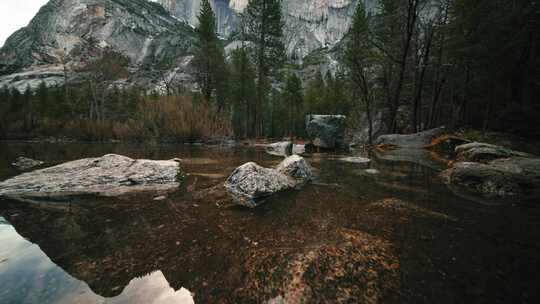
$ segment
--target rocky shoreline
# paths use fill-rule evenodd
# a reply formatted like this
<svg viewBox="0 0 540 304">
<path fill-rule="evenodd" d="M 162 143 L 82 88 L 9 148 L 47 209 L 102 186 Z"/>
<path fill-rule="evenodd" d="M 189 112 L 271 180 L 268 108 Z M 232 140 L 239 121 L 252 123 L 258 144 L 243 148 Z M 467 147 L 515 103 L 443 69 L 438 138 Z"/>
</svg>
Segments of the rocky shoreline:
<svg viewBox="0 0 540 304">
<path fill-rule="evenodd" d="M 377 157 L 394 160 L 415 162 L 436 169 L 444 168 L 441 163 L 446 162 L 447 167 L 440 175 L 445 183 L 458 195 L 464 194 L 473 198 L 500 200 L 515 202 L 526 201 L 540 197 L 540 158 L 531 154 L 514 150 L 501 146 L 478 142 L 472 142 L 448 131 L 444 127 L 413 134 L 403 135 L 393 134 L 381 136 L 375 141 L 381 154 Z M 443 162 L 433 166 L 432 157 L 432 151 L 442 157 Z M 436 153 L 447 153 L 442 155 Z"/>
</svg>

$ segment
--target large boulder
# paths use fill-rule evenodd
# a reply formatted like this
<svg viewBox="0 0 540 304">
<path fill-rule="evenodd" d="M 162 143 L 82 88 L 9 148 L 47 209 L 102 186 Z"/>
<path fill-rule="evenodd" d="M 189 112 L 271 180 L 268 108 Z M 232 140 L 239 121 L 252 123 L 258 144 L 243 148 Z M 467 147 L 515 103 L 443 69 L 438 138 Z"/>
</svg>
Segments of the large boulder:
<svg viewBox="0 0 540 304">
<path fill-rule="evenodd" d="M 481 162 L 486 163 L 496 159 L 514 157 L 532 157 L 529 154 L 512 150 L 507 148 L 490 144 L 484 143 L 474 142 L 461 145 L 456 147 L 455 150 L 458 160 L 468 162 Z"/>
<path fill-rule="evenodd" d="M 447 132 L 445 127 L 442 127 L 412 134 L 391 134 L 379 136 L 375 141 L 375 145 L 392 146 L 407 148 L 425 148 L 431 145 L 433 140 Z"/>
<path fill-rule="evenodd" d="M 345 140 L 346 116 L 340 115 L 307 115 L 306 120 L 306 130 L 309 137 L 315 147 L 325 149 L 333 149 L 345 147 Z"/>
<path fill-rule="evenodd" d="M 301 154 L 305 153 L 305 145 L 293 144 L 293 143 L 289 141 L 286 141 L 282 142 L 278 142 L 266 145 L 265 147 L 265 151 L 269 154 L 277 156 L 289 156 L 295 154 L 301 155 Z"/>
<path fill-rule="evenodd" d="M 178 177 L 180 173 L 180 164 L 174 160 L 163 161 L 147 160 L 136 160 L 120 155 L 110 154 L 96 158 L 88 158 L 69 162 L 52 167 L 22 174 L 13 178 L 0 182 L 0 195 L 16 199 L 53 198 L 82 195 L 116 196 L 135 191 L 161 191 L 173 189 L 179 187 Z"/>
<path fill-rule="evenodd" d="M 226 181 L 225 186 L 226 190 L 237 204 L 252 208 L 256 207 L 263 203 L 264 199 L 276 193 L 294 188 L 304 184 L 313 178 L 313 173 L 311 168 L 303 158 L 297 155 L 294 155 L 287 158 L 274 169 L 260 166 L 253 162 L 247 163 L 235 169 Z"/>
<path fill-rule="evenodd" d="M 468 193 L 488 198 L 509 198 L 518 200 L 534 198 L 540 196 L 540 159 L 536 158 L 511 157 L 511 158 L 498 159 L 487 163 L 473 162 L 459 162 L 453 165 L 453 167 L 443 172 L 446 182 L 454 189 L 459 190 L 463 190 Z"/>
<path fill-rule="evenodd" d="M 17 158 L 15 162 L 12 163 L 12 166 L 16 167 L 18 169 L 23 171 L 27 170 L 43 165 L 44 163 L 43 161 L 35 160 L 30 158 L 22 157 L 22 156 Z"/>
</svg>

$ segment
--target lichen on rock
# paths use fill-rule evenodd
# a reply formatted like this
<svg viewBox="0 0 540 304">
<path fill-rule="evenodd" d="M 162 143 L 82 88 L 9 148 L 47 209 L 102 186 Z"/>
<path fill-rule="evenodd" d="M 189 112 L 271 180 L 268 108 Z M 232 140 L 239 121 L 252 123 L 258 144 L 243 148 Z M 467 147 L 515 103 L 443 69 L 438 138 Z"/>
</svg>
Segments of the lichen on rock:
<svg viewBox="0 0 540 304">
<path fill-rule="evenodd" d="M 253 162 L 247 163 L 235 169 L 226 181 L 224 186 L 233 199 L 235 203 L 241 205 L 252 208 L 256 207 L 263 203 L 265 199 L 274 194 L 301 186 L 313 179 L 313 173 L 311 168 L 307 162 L 301 157 L 296 154 L 287 158 L 275 168 L 265 168 Z"/>
<path fill-rule="evenodd" d="M 81 195 L 115 196 L 138 191 L 160 191 L 173 190 L 179 186 L 178 178 L 181 174 L 179 162 L 172 160 L 161 161 L 151 160 L 137 160 L 114 154 L 109 154 L 101 157 L 81 159 L 69 162 L 52 167 L 22 174 L 7 180 L 0 182 L 0 196 L 23 200 L 44 198 L 51 199 Z"/>
</svg>

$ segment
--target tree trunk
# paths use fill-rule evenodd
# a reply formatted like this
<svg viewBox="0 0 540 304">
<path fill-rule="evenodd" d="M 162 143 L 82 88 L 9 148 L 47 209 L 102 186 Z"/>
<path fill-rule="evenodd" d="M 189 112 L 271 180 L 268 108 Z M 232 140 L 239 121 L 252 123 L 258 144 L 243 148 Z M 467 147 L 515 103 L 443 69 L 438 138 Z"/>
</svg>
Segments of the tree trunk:
<svg viewBox="0 0 540 304">
<path fill-rule="evenodd" d="M 409 54 L 411 42 L 417 18 L 417 9 L 419 0 L 409 0 L 408 2 L 407 23 L 407 27 L 404 45 L 402 52 L 401 60 L 399 66 L 399 70 L 397 84 L 392 100 L 390 122 L 390 132 L 395 133 L 397 128 L 396 123 L 397 111 L 399 106 L 404 79 L 407 66 L 407 61 Z"/>
<path fill-rule="evenodd" d="M 256 106 L 255 126 L 256 138 L 264 135 L 263 129 L 264 123 L 263 119 L 264 111 L 264 105 L 266 78 L 266 62 L 265 57 L 267 28 L 266 30 L 267 22 L 267 2 L 263 0 L 262 6 L 263 4 L 262 10 L 260 30 L 258 56 L 258 76 Z"/>
<path fill-rule="evenodd" d="M 419 131 L 418 124 L 418 118 L 420 115 L 420 111 L 424 82 L 425 75 L 429 60 L 430 53 L 433 35 L 433 30 L 430 26 L 429 34 L 426 38 L 425 45 L 425 49 L 424 53 L 420 62 L 422 62 L 422 67 L 416 85 L 416 91 L 413 104 L 412 118 L 412 122 L 413 132 L 416 133 Z"/>
</svg>

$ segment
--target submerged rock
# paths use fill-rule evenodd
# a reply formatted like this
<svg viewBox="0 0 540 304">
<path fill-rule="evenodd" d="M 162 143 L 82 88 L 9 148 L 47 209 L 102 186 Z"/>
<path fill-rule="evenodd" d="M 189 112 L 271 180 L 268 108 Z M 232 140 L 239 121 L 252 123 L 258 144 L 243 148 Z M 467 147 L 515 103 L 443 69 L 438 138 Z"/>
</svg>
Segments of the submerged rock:
<svg viewBox="0 0 540 304">
<path fill-rule="evenodd" d="M 372 161 L 368 158 L 360 157 L 341 157 L 343 158 L 339 158 L 339 160 L 345 162 L 363 164 L 367 164 L 371 162 Z"/>
<path fill-rule="evenodd" d="M 485 143 L 474 142 L 458 146 L 454 149 L 457 154 L 457 158 L 461 161 L 472 162 L 488 162 L 496 159 L 512 157 L 532 157 L 529 154 L 512 150 L 504 147 Z"/>
<path fill-rule="evenodd" d="M 341 148 L 345 147 L 345 142 L 344 138 L 346 123 L 346 116 L 340 115 L 308 115 L 306 118 L 306 131 L 314 146 L 318 148 L 331 149 Z"/>
<path fill-rule="evenodd" d="M 42 161 L 36 160 L 24 157 L 18 157 L 14 163 L 12 163 L 13 166 L 20 170 L 28 170 L 42 165 L 45 163 Z"/>
<path fill-rule="evenodd" d="M 332 236 L 332 241 L 319 242 L 305 246 L 288 246 L 284 248 L 246 249 L 249 250 L 243 271 L 245 275 L 242 288 L 238 288 L 236 303 L 243 303 L 252 300 L 257 303 L 275 304 L 290 303 L 382 303 L 381 298 L 392 302 L 397 301 L 397 295 L 400 289 L 400 261 L 395 247 L 388 240 L 357 230 L 340 228 L 328 230 L 327 234 Z"/>
<path fill-rule="evenodd" d="M 311 168 L 303 158 L 296 155 L 287 158 L 275 169 L 262 167 L 253 162 L 247 163 L 235 169 L 225 183 L 225 188 L 237 204 L 253 208 L 263 203 L 265 198 L 282 191 L 291 189 L 306 183 L 314 177 Z"/>
<path fill-rule="evenodd" d="M 443 176 L 448 184 L 456 190 L 464 190 L 470 194 L 479 195 L 488 198 L 498 198 L 527 199 L 540 196 L 540 159 L 536 158 L 532 158 L 512 157 L 503 159 L 494 160 L 488 163 L 470 162 L 460 162 L 453 165 L 453 167 L 443 172 Z"/>
<path fill-rule="evenodd" d="M 279 142 L 271 144 L 265 146 L 265 151 L 269 154 L 277 156 L 289 156 L 295 154 L 300 155 L 304 153 L 305 153 L 305 145 L 293 144 L 293 143 L 289 141 L 285 141 L 283 142 Z"/>
<path fill-rule="evenodd" d="M 373 155 L 375 159 L 379 162 L 400 163 L 405 162 L 419 165 L 423 167 L 427 167 L 439 171 L 447 168 L 447 164 L 446 160 L 438 157 L 438 154 L 433 152 L 426 149 L 408 148 L 403 148 L 401 149 L 393 149 L 383 150 L 375 149 Z"/>
<path fill-rule="evenodd" d="M 433 139 L 437 138 L 446 132 L 446 127 L 442 127 L 412 134 L 391 134 L 379 136 L 374 143 L 378 145 L 390 146 L 394 146 L 406 148 L 423 148 L 427 147 L 432 144 Z"/>
<path fill-rule="evenodd" d="M 23 174 L 7 180 L 0 183 L 0 196 L 5 196 L 17 199 L 28 199 L 44 197 L 53 198 L 80 195 L 116 196 L 134 191 L 163 190 L 170 190 L 179 187 L 178 177 L 180 172 L 179 162 L 172 160 L 166 161 L 144 160 L 135 160 L 121 155 L 109 154 L 102 157 L 94 158 L 88 158 L 69 162 L 52 167 Z"/>
<path fill-rule="evenodd" d="M 376 175 L 380 174 L 380 171 L 376 169 L 367 169 L 364 171 L 368 174 L 372 175 Z"/>
</svg>

